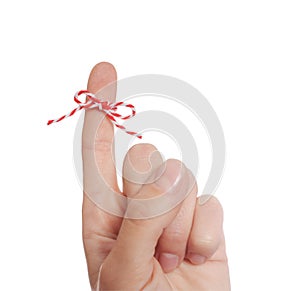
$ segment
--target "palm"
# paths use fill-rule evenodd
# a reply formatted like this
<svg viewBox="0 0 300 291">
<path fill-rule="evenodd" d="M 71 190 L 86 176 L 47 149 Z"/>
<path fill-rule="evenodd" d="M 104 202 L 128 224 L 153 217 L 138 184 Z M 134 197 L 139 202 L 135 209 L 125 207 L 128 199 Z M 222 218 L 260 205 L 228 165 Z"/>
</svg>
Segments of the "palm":
<svg viewBox="0 0 300 291">
<path fill-rule="evenodd" d="M 141 285 L 149 288 L 149 290 L 161 290 L 157 284 L 158 281 L 163 287 L 168 286 L 170 290 L 210 290 L 219 291 L 230 290 L 229 281 L 229 274 L 224 239 L 223 237 L 219 247 L 213 256 L 202 265 L 193 265 L 188 260 L 184 260 L 178 268 L 168 274 L 164 273 L 157 260 L 153 257 L 149 265 L 151 267 L 145 271 L 144 282 L 137 282 L 129 278 L 132 284 L 132 290 Z M 89 210 L 89 219 L 100 222 L 96 228 L 102 231 L 97 231 L 90 229 L 90 224 L 85 227 L 84 239 L 87 259 L 88 257 L 98 258 L 96 265 L 98 266 L 102 265 L 112 249 L 116 241 L 117 235 L 115 231 L 121 227 L 122 220 L 104 212 L 95 206 L 89 199 L 85 199 L 86 206 Z M 99 275 L 99 267 L 90 270 L 90 275 L 91 286 L 96 286 Z M 97 250 L 97 253 L 89 253 L 88 250 Z M 153 278 L 149 282 L 148 278 Z"/>
</svg>

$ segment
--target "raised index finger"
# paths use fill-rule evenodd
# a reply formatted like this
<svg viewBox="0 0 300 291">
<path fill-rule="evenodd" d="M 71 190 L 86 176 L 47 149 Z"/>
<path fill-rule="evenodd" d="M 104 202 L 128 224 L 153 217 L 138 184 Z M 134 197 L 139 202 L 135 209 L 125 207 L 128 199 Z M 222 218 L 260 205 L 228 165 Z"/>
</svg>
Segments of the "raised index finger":
<svg viewBox="0 0 300 291">
<path fill-rule="evenodd" d="M 99 196 L 110 195 L 107 189 L 111 188 L 115 192 L 119 192 L 113 158 L 113 142 L 114 130 L 111 122 L 104 117 L 104 113 L 95 108 L 95 109 L 86 110 L 83 130 L 82 143 L 83 166 L 84 188 L 85 191 L 83 199 L 83 238 L 88 267 L 90 281 L 92 286 L 96 285 L 100 266 L 110 250 L 118 233 L 122 220 L 121 218 L 108 213 L 95 202 Z M 116 72 L 113 66 L 108 63 L 100 63 L 95 66 L 91 72 L 88 83 L 88 91 L 95 94 L 100 91 L 101 99 L 108 101 L 115 101 L 116 87 L 115 83 L 111 86 L 106 85 L 116 81 Z"/>
<path fill-rule="evenodd" d="M 106 186 L 112 188 L 114 191 L 119 192 L 117 184 L 116 172 L 114 162 L 114 149 L 113 145 L 114 131 L 113 124 L 106 118 L 104 118 L 105 113 L 96 108 L 87 110 L 86 109 L 83 130 L 82 143 L 84 175 L 84 186 L 88 189 L 94 188 L 89 184 L 94 182 L 95 175 L 100 175 L 102 181 L 106 182 Z M 97 97 L 101 97 L 101 101 L 115 101 L 116 95 L 116 82 L 117 76 L 115 68 L 109 63 L 104 62 L 96 65 L 91 72 L 88 83 L 88 91 L 95 94 L 98 92 Z M 97 173 L 95 173 L 95 164 L 97 167 Z"/>
</svg>

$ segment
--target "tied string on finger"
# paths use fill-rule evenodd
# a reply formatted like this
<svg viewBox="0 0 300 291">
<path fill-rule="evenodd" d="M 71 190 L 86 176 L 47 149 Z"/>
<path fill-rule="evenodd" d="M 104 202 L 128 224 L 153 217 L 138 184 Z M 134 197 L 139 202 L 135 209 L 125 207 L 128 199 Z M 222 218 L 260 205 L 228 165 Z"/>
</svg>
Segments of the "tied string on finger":
<svg viewBox="0 0 300 291">
<path fill-rule="evenodd" d="M 101 111 L 103 111 L 113 124 L 117 127 L 129 134 L 141 139 L 142 135 L 138 134 L 137 132 L 129 131 L 122 125 L 116 119 L 126 120 L 131 118 L 135 116 L 136 112 L 135 108 L 132 104 L 128 104 L 123 102 L 119 102 L 111 103 L 107 101 L 102 101 L 93 94 L 86 90 L 82 90 L 75 93 L 74 101 L 79 105 L 68 114 L 64 115 L 57 119 L 50 120 L 46 123 L 48 125 L 62 121 L 64 119 L 73 115 L 77 112 L 83 109 L 87 110 L 88 109 L 97 108 Z M 119 107 L 123 107 L 131 109 L 131 114 L 127 115 L 123 115 L 117 112 Z M 82 103 L 79 99 L 80 95 L 86 95 L 86 102 Z"/>
</svg>

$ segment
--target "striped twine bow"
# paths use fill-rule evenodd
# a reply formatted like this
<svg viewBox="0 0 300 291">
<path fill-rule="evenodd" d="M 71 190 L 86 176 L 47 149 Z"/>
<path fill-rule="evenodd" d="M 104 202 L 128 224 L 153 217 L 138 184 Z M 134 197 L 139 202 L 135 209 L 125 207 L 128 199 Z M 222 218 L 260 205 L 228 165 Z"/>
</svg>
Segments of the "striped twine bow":
<svg viewBox="0 0 300 291">
<path fill-rule="evenodd" d="M 114 125 L 127 133 L 127 134 L 135 136 L 141 140 L 142 136 L 136 132 L 129 131 L 122 125 L 118 123 L 117 119 L 126 120 L 131 118 L 135 116 L 136 112 L 135 107 L 131 104 L 129 104 L 122 102 L 111 103 L 107 101 L 101 101 L 97 99 L 95 95 L 86 90 L 81 90 L 76 93 L 74 97 L 74 101 L 79 105 L 68 114 L 64 115 L 60 118 L 48 121 L 47 125 L 48 125 L 62 121 L 64 119 L 73 115 L 77 112 L 83 109 L 99 108 L 99 110 L 105 112 L 107 116 Z M 119 107 L 131 108 L 131 114 L 124 116 L 116 112 Z M 79 99 L 80 95 L 85 95 L 87 99 L 86 103 L 82 103 Z"/>
</svg>

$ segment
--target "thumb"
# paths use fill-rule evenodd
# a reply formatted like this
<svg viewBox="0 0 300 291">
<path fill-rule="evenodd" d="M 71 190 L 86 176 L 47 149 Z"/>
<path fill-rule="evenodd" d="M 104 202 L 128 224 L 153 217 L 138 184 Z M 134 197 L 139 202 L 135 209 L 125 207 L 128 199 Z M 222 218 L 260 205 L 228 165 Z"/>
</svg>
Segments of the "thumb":
<svg viewBox="0 0 300 291">
<path fill-rule="evenodd" d="M 126 214 L 119 232 L 117 240 L 112 250 L 106 259 L 102 267 L 101 276 L 101 286 L 103 289 L 126 290 L 125 286 L 140 290 L 151 277 L 156 263 L 154 256 L 156 246 L 160 236 L 165 228 L 172 222 L 180 208 L 181 203 L 189 192 L 188 190 L 190 179 L 190 175 L 187 169 L 181 162 L 174 160 L 168 160 L 154 172 L 151 183 L 145 184 L 134 198 L 129 200 Z"/>
</svg>

